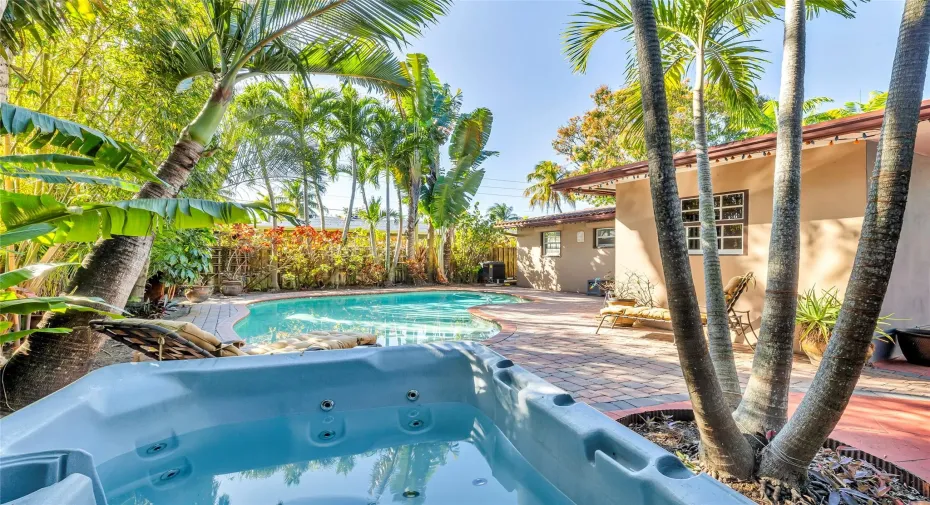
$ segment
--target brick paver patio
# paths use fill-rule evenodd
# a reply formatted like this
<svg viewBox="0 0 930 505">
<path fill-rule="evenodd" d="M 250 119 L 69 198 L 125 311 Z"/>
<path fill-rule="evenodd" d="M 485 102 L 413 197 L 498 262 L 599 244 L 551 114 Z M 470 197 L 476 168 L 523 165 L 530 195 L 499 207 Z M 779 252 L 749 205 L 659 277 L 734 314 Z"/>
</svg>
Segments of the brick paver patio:
<svg viewBox="0 0 930 505">
<path fill-rule="evenodd" d="M 615 419 L 636 411 L 674 403 L 684 406 L 688 396 L 674 345 L 666 331 L 643 328 L 602 329 L 600 335 L 594 335 L 598 320 L 595 316 L 603 303 L 601 298 L 516 288 L 486 289 L 532 298 L 532 303 L 484 306 L 473 311 L 476 315 L 495 320 L 503 327 L 500 334 L 485 343 L 493 349 Z M 845 429 L 846 436 L 855 438 L 863 450 L 874 444 L 885 452 L 876 452 L 926 478 L 930 477 L 930 442 L 923 430 L 930 425 L 930 377 L 919 372 L 867 367 L 857 384 L 853 403 L 837 430 Z M 226 340 L 238 338 L 231 325 L 247 313 L 246 305 L 254 301 L 297 296 L 325 296 L 369 293 L 373 290 L 340 290 L 277 294 L 252 294 L 237 298 L 215 299 L 191 307 L 191 311 L 180 319 L 188 320 Z M 791 386 L 793 407 L 809 387 L 817 369 L 801 357 L 794 362 Z M 748 347 L 736 346 L 736 359 L 741 382 L 745 385 L 751 369 L 752 351 Z M 892 428 L 882 427 L 882 418 L 862 415 L 871 409 L 885 410 L 897 423 Z"/>
</svg>

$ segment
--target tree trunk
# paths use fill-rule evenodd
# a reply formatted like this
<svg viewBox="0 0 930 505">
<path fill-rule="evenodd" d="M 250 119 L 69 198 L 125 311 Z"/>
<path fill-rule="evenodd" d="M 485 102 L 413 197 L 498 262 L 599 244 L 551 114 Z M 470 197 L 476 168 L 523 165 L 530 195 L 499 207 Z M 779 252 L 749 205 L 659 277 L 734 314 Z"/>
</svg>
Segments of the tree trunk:
<svg viewBox="0 0 930 505">
<path fill-rule="evenodd" d="M 147 258 L 137 278 L 129 297 L 129 301 L 144 301 L 145 294 L 148 277 L 148 271 L 150 262 L 150 258 Z"/>
<path fill-rule="evenodd" d="M 68 334 L 32 334 L 0 371 L 2 382 L 0 389 L 0 412 L 7 413 L 17 410 L 69 384 L 88 372 L 93 357 L 103 343 L 87 326 L 88 322 L 102 316 L 87 312 L 46 313 L 42 323 L 42 327 L 66 327 L 75 330 Z M 110 239 L 98 241 L 93 250 L 86 257 L 70 283 L 68 292 L 78 296 L 98 297 L 112 305 L 123 307 L 151 249 L 153 237 L 114 236 Z M 147 181 L 135 198 L 174 198 L 189 179 L 190 172 L 201 157 L 204 147 L 215 132 L 232 98 L 232 88 L 219 84 L 200 113 L 184 131 L 166 160 L 161 164 L 157 175 L 166 185 Z"/>
<path fill-rule="evenodd" d="M 341 245 L 346 245 L 352 219 L 353 209 L 357 183 L 357 159 L 355 146 L 351 146 L 351 153 L 352 183 L 349 203 L 348 206 L 348 212 L 344 223 L 342 240 Z"/>
<path fill-rule="evenodd" d="M 699 41 L 695 58 L 695 80 L 693 92 L 693 124 L 695 136 L 695 148 L 698 170 L 700 234 L 703 262 L 709 350 L 716 374 L 730 409 L 735 410 L 738 406 L 742 396 L 732 348 L 718 251 L 711 168 L 709 160 L 704 99 L 704 54 L 703 41 Z"/>
<path fill-rule="evenodd" d="M 390 168 L 385 166 L 385 217 L 386 221 L 385 226 L 384 265 L 386 278 L 389 282 L 393 282 L 390 270 L 391 252 L 391 223 L 390 200 Z"/>
<path fill-rule="evenodd" d="M 6 59 L 7 56 L 5 48 L 0 48 L 0 103 L 7 103 L 8 99 L 10 80 L 8 63 Z"/>
<path fill-rule="evenodd" d="M 418 204 L 421 182 L 419 153 L 416 150 L 412 155 L 408 208 L 408 220 L 406 225 L 407 231 L 406 258 L 409 260 L 415 256 L 418 236 Z"/>
<path fill-rule="evenodd" d="M 303 192 L 302 196 L 303 204 L 303 224 L 307 226 L 310 224 L 309 217 L 309 183 L 307 173 L 305 168 L 303 172 Z"/>
<path fill-rule="evenodd" d="M 277 228 L 276 205 L 274 194 L 274 190 L 263 157 L 259 149 L 259 163 L 266 189 L 268 193 L 269 205 L 272 211 L 271 220 L 272 227 L 270 245 L 270 269 L 271 291 L 280 291 L 280 286 L 278 282 L 278 262 L 276 240 L 275 240 Z"/>
<path fill-rule="evenodd" d="M 377 258 L 376 243 L 375 233 L 376 231 L 376 221 L 368 221 L 369 231 L 369 245 L 373 259 Z M 360 190 L 366 214 L 369 209 L 369 203 L 366 194 L 364 181 L 360 185 Z"/>
<path fill-rule="evenodd" d="M 432 282 L 436 282 L 438 279 L 438 272 L 437 267 L 438 261 L 436 249 L 436 230 L 431 220 L 428 224 L 427 241 L 427 248 L 428 252 L 427 257 L 427 277 Z"/>
<path fill-rule="evenodd" d="M 765 440 L 764 435 L 768 430 L 780 431 L 786 421 L 793 354 L 793 345 L 797 300 L 800 240 L 800 212 L 803 91 L 805 60 L 805 0 L 792 0 L 786 3 L 785 14 L 784 45 L 778 115 L 777 141 L 773 193 L 773 211 L 766 288 L 760 333 L 754 357 L 751 375 L 743 400 L 734 416 L 744 433 L 757 436 L 757 440 Z"/>
<path fill-rule="evenodd" d="M 699 308 L 694 288 L 683 224 L 671 143 L 671 137 L 663 75 L 661 52 L 653 10 L 652 0 L 632 0 L 631 4 L 645 120 L 645 134 L 649 164 L 649 179 L 668 300 L 679 358 L 700 433 L 702 458 L 709 473 L 745 479 L 751 477 L 754 464 L 754 453 L 734 422 L 717 378 L 705 343 Z"/>
<path fill-rule="evenodd" d="M 315 191 L 317 203 L 319 209 L 319 213 L 320 227 L 321 231 L 325 231 L 325 210 L 324 205 L 322 199 L 322 194 L 320 190 L 319 183 L 315 184 Z"/>
<path fill-rule="evenodd" d="M 401 249 L 402 233 L 400 227 L 403 222 L 403 206 L 401 205 L 402 199 L 401 191 L 399 186 L 396 186 L 395 189 L 397 193 L 398 201 L 398 206 L 399 224 L 396 241 L 393 262 L 390 269 L 391 271 L 391 277 L 393 281 L 393 276 L 396 271 L 399 261 Z"/>
<path fill-rule="evenodd" d="M 795 414 L 762 455 L 760 475 L 792 484 L 802 483 L 806 476 L 807 464 L 836 425 L 845 409 L 863 367 L 891 274 L 907 201 L 921 101 L 930 50 L 930 11 L 927 0 L 906 0 L 892 73 L 879 147 L 869 187 L 868 197 L 859 244 L 842 308 L 822 362 L 809 390 Z"/>
</svg>

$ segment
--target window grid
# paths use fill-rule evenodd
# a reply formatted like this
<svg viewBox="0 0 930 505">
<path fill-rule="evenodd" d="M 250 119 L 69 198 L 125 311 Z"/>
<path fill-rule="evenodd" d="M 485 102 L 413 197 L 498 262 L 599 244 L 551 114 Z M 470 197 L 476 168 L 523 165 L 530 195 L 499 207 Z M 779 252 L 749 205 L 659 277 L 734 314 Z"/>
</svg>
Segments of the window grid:
<svg viewBox="0 0 930 505">
<path fill-rule="evenodd" d="M 601 228 L 595 230 L 595 248 L 615 248 L 615 228 Z"/>
<path fill-rule="evenodd" d="M 552 231 L 550 232 L 543 232 L 542 237 L 542 242 L 543 256 L 560 256 L 561 248 L 561 233 L 558 231 Z"/>
<path fill-rule="evenodd" d="M 746 220 L 746 206 L 748 195 L 744 192 L 718 194 L 714 196 L 714 208 L 717 236 L 717 244 L 719 255 L 739 255 L 744 253 L 744 228 Z M 688 249 L 690 254 L 702 255 L 700 236 L 699 197 L 683 198 L 681 202 L 682 217 L 685 224 Z"/>
</svg>

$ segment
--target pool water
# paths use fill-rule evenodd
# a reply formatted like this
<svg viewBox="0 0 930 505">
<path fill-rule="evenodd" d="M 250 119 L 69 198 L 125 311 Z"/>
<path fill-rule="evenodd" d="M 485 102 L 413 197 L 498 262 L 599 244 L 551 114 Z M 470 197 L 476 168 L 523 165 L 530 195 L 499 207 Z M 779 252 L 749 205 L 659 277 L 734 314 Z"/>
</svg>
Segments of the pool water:
<svg viewBox="0 0 930 505">
<path fill-rule="evenodd" d="M 360 331 L 378 336 L 379 344 L 387 346 L 453 340 L 484 340 L 500 332 L 495 323 L 470 315 L 468 309 L 477 305 L 519 303 L 524 300 L 512 295 L 462 291 L 420 291 L 416 292 L 290 299 L 264 302 L 249 305 L 250 314 L 234 326 L 236 333 L 250 344 L 286 339 L 309 331 L 326 330 Z"/>
<path fill-rule="evenodd" d="M 97 467 L 110 505 L 363 505 L 386 504 L 434 505 L 572 505 L 571 501 L 531 467 L 489 419 L 468 404 L 440 403 L 417 408 L 380 408 L 333 414 L 319 413 L 218 426 L 172 438 L 156 457 L 145 445 Z"/>
</svg>

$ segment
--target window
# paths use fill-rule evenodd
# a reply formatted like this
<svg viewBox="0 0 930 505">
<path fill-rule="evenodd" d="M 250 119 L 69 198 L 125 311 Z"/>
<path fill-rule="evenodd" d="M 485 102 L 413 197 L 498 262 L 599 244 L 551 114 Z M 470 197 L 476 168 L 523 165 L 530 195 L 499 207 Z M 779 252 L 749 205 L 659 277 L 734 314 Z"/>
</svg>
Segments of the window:
<svg viewBox="0 0 930 505">
<path fill-rule="evenodd" d="M 542 232 L 542 246 L 543 256 L 560 256 L 561 242 L 561 233 L 558 231 Z"/>
<path fill-rule="evenodd" d="M 744 228 L 747 222 L 747 209 L 748 191 L 737 192 L 714 195 L 714 211 L 716 223 L 717 243 L 719 253 L 723 255 L 738 255 L 744 253 Z M 689 254 L 701 254 L 699 210 L 699 201 L 697 197 L 681 199 L 681 205 L 682 217 L 685 225 Z"/>
<path fill-rule="evenodd" d="M 615 228 L 601 228 L 595 230 L 595 248 L 615 248 Z"/>
</svg>

